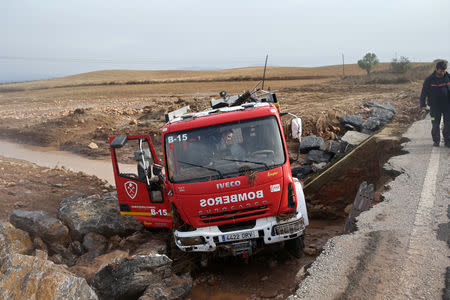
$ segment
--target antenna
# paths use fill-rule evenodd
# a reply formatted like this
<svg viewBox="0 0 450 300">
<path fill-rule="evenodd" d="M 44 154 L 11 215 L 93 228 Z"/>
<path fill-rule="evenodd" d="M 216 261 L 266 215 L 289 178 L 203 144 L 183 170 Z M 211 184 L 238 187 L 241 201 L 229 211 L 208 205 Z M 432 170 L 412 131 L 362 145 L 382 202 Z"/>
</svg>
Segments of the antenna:
<svg viewBox="0 0 450 300">
<path fill-rule="evenodd" d="M 266 56 L 264 70 L 262 82 L 262 91 L 264 88 L 264 84 L 266 69 L 268 57 L 268 54 L 266 54 Z"/>
</svg>

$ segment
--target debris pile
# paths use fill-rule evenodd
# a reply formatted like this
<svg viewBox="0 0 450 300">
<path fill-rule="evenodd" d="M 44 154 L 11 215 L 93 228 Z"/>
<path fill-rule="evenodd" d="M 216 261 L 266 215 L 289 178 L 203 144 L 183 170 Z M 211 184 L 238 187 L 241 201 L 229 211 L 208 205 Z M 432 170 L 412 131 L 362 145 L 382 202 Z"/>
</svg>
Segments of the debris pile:
<svg viewBox="0 0 450 300">
<path fill-rule="evenodd" d="M 388 102 L 381 104 L 377 102 L 366 102 L 363 106 L 366 110 L 368 115 L 365 119 L 361 114 L 347 115 L 341 116 L 339 120 L 343 127 L 349 130 L 341 137 L 335 136 L 334 138 L 326 141 L 321 137 L 311 135 L 303 137 L 300 144 L 300 153 L 304 154 L 300 167 L 292 167 L 292 175 L 300 179 L 304 179 L 309 175 L 324 169 L 331 163 L 339 159 L 372 135 L 376 133 L 392 120 L 395 114 L 395 108 Z"/>
</svg>

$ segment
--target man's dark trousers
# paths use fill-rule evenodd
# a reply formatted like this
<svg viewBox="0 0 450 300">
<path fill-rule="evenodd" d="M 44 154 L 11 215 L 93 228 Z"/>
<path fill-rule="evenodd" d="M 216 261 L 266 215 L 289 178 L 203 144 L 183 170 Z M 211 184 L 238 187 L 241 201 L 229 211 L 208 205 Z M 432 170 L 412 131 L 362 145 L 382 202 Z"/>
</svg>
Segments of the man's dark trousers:
<svg viewBox="0 0 450 300">
<path fill-rule="evenodd" d="M 438 143 L 440 142 L 440 128 L 441 118 L 443 117 L 444 128 L 442 134 L 443 132 L 444 141 L 445 145 L 450 145 L 450 104 L 446 105 L 436 105 L 430 106 L 430 112 L 432 124 L 432 130 L 431 135 L 432 133 L 433 142 Z"/>
</svg>

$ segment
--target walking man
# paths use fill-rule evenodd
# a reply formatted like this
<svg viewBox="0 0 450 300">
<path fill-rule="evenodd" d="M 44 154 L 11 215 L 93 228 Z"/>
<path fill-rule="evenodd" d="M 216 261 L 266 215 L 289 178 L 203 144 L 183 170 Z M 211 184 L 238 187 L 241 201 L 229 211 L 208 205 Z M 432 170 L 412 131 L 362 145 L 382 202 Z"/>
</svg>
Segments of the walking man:
<svg viewBox="0 0 450 300">
<path fill-rule="evenodd" d="M 441 117 L 443 116 L 444 127 L 442 131 L 444 142 L 446 147 L 450 147 L 450 75 L 446 72 L 447 66 L 447 62 L 443 60 L 439 60 L 436 64 L 435 71 L 425 79 L 422 90 L 420 100 L 420 105 L 423 110 L 426 108 L 426 104 L 429 104 L 432 125 L 432 129 L 431 133 L 433 141 L 433 146 L 439 147 L 440 141 L 440 127 Z M 426 97 L 429 100 L 426 102 Z"/>
</svg>

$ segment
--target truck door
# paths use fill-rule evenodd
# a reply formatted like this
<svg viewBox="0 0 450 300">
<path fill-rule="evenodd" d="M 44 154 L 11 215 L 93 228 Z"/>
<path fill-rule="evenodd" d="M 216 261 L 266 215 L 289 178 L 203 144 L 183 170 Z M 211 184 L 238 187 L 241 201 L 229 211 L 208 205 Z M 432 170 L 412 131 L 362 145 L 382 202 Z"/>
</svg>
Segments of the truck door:
<svg viewBox="0 0 450 300">
<path fill-rule="evenodd" d="M 169 228 L 173 225 L 168 201 L 164 199 L 164 180 L 160 173 L 161 169 L 154 166 L 159 165 L 157 157 L 149 135 L 129 135 L 123 136 L 110 137 L 110 148 L 120 212 L 121 214 L 134 216 L 137 219 L 146 227 L 165 227 Z"/>
</svg>

